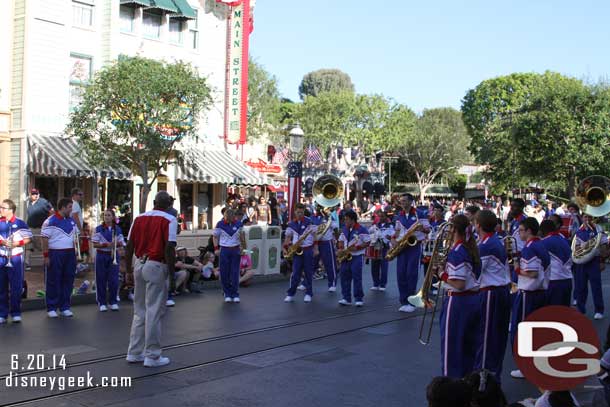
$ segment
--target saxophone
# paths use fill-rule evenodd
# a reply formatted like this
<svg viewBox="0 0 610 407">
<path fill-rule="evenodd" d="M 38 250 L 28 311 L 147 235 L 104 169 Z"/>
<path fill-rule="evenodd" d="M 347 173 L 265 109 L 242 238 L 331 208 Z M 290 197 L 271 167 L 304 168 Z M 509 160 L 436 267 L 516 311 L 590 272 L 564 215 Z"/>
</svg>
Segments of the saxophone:
<svg viewBox="0 0 610 407">
<path fill-rule="evenodd" d="M 415 236 L 416 229 L 421 225 L 420 221 L 417 221 L 410 227 L 402 238 L 395 243 L 397 244 L 388 251 L 386 256 L 386 260 L 391 261 L 396 257 L 405 249 L 410 246 L 415 246 L 417 243 L 417 239 Z"/>
<path fill-rule="evenodd" d="M 303 254 L 303 252 L 301 248 L 301 246 L 305 239 L 312 233 L 312 229 L 310 227 L 306 232 L 302 234 L 300 238 L 293 244 L 289 246 L 286 252 L 285 259 L 290 260 L 292 259 L 294 255 L 298 255 L 299 256 Z"/>
<path fill-rule="evenodd" d="M 349 249 L 355 246 L 358 242 L 359 238 L 359 235 L 356 235 L 348 244 L 345 249 L 341 250 L 338 251 L 337 256 L 337 260 L 340 264 L 346 261 L 351 261 L 352 259 L 352 251 Z"/>
</svg>

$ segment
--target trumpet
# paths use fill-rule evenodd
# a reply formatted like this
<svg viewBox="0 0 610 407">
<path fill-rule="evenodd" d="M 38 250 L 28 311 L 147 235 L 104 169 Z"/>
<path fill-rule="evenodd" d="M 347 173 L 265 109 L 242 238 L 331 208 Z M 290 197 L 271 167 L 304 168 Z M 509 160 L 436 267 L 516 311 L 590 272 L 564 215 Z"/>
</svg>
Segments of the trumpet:
<svg viewBox="0 0 610 407">
<path fill-rule="evenodd" d="M 10 234 L 5 241 L 6 245 L 2 248 L 7 258 L 7 262 L 5 266 L 5 267 L 9 268 L 13 267 L 11 260 L 12 254 L 12 244 L 13 234 Z"/>
<path fill-rule="evenodd" d="M 432 332 L 434 319 L 437 311 L 440 295 L 442 288 L 442 281 L 439 281 L 437 301 L 430 300 L 430 293 L 432 287 L 433 277 L 437 274 L 437 270 L 444 270 L 447 260 L 448 254 L 452 246 L 455 230 L 453 224 L 449 222 L 444 222 L 439 228 L 433 246 L 430 263 L 421 288 L 417 294 L 408 298 L 409 303 L 420 308 L 424 308 L 424 312 L 418 338 L 421 344 L 425 345 L 429 344 Z M 432 312 L 426 336 L 424 338 L 424 333 L 426 325 L 427 315 L 431 308 Z"/>
</svg>

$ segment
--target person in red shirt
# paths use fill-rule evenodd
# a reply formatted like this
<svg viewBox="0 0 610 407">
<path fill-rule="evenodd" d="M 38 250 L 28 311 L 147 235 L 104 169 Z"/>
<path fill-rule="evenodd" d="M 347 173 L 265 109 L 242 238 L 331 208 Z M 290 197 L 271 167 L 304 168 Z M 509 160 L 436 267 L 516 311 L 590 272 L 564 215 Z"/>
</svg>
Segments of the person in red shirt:
<svg viewBox="0 0 610 407">
<path fill-rule="evenodd" d="M 160 342 L 161 320 L 165 312 L 168 288 L 168 275 L 174 275 L 177 220 L 175 216 L 170 215 L 167 211 L 172 205 L 173 199 L 166 191 L 159 191 L 154 200 L 154 209 L 138 216 L 134 221 L 128 236 L 126 255 L 126 274 L 128 279 L 133 279 L 135 284 L 134 301 L 134 316 L 131 329 L 130 341 L 126 359 L 130 363 L 144 362 L 144 367 L 157 367 L 169 364 L 169 358 L 161 356 L 162 351 Z M 132 267 L 134 254 L 136 258 L 134 271 Z"/>
</svg>

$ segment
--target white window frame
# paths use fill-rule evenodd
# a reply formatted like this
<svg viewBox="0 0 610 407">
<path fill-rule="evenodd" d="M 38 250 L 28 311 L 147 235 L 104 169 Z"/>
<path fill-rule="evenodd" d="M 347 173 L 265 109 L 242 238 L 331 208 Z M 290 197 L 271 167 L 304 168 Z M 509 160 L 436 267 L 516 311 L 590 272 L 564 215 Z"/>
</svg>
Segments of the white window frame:
<svg viewBox="0 0 610 407">
<path fill-rule="evenodd" d="M 163 14 L 158 14 L 144 9 L 142 19 L 142 33 L 143 37 L 148 39 L 159 40 L 161 39 L 163 24 L 163 18 L 164 18 Z M 148 33 L 149 27 L 146 23 L 146 16 L 154 16 L 159 18 L 159 26 L 157 27 L 158 35 L 154 36 Z"/>
<path fill-rule="evenodd" d="M 69 85 L 69 109 L 72 113 L 76 108 L 77 104 L 73 104 L 73 91 L 79 90 L 81 93 L 84 92 L 84 88 L 89 82 L 92 77 L 93 73 L 93 56 L 76 53 L 70 53 L 70 61 L 72 62 L 74 58 L 89 60 L 89 71 L 86 78 L 82 80 L 78 79 L 73 79 L 71 74 Z M 75 65 L 71 64 L 71 69 Z"/>
<path fill-rule="evenodd" d="M 93 28 L 95 24 L 95 4 L 94 0 L 72 0 L 72 22 L 73 26 L 87 28 Z M 90 19 L 89 23 L 82 23 L 82 14 L 79 17 L 78 21 L 76 21 L 76 15 L 78 9 L 82 13 L 82 10 L 90 10 Z"/>
<path fill-rule="evenodd" d="M 178 19 L 173 18 L 169 18 L 168 28 L 169 34 L 169 43 L 176 45 L 183 45 L 184 41 L 184 31 L 185 25 L 183 21 Z M 172 31 L 172 25 L 177 23 L 180 30 L 178 31 Z"/>
<path fill-rule="evenodd" d="M 200 34 L 199 27 L 199 10 L 194 8 L 196 18 L 188 21 L 188 29 L 190 48 L 193 50 L 199 50 L 199 32 Z"/>
<path fill-rule="evenodd" d="M 124 33 L 131 33 L 131 34 L 135 33 L 137 16 L 138 11 L 136 7 L 130 6 L 125 4 L 121 4 L 120 7 L 120 31 Z M 123 18 L 123 10 L 132 10 L 133 14 L 132 13 L 131 24 L 131 28 L 128 30 L 124 28 L 124 24 L 126 24 L 127 20 L 126 18 Z"/>
</svg>

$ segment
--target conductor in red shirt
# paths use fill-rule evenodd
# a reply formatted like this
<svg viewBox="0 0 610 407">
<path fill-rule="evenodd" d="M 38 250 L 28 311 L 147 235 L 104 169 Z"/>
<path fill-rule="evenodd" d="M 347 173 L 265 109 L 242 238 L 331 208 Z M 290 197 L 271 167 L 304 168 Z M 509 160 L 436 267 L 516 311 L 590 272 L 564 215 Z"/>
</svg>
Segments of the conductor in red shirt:
<svg viewBox="0 0 610 407">
<path fill-rule="evenodd" d="M 173 199 L 166 191 L 161 191 L 156 194 L 154 201 L 154 209 L 138 216 L 134 221 L 128 236 L 126 255 L 127 276 L 133 278 L 135 288 L 134 297 L 134 315 L 131 329 L 129 346 L 126 359 L 130 363 L 138 363 L 143 362 L 145 367 L 160 367 L 170 363 L 169 358 L 162 356 L 161 339 L 161 321 L 166 309 L 167 292 L 169 287 L 168 276 L 174 274 L 177 220 L 175 216 L 170 215 L 167 211 L 172 205 Z"/>
</svg>

